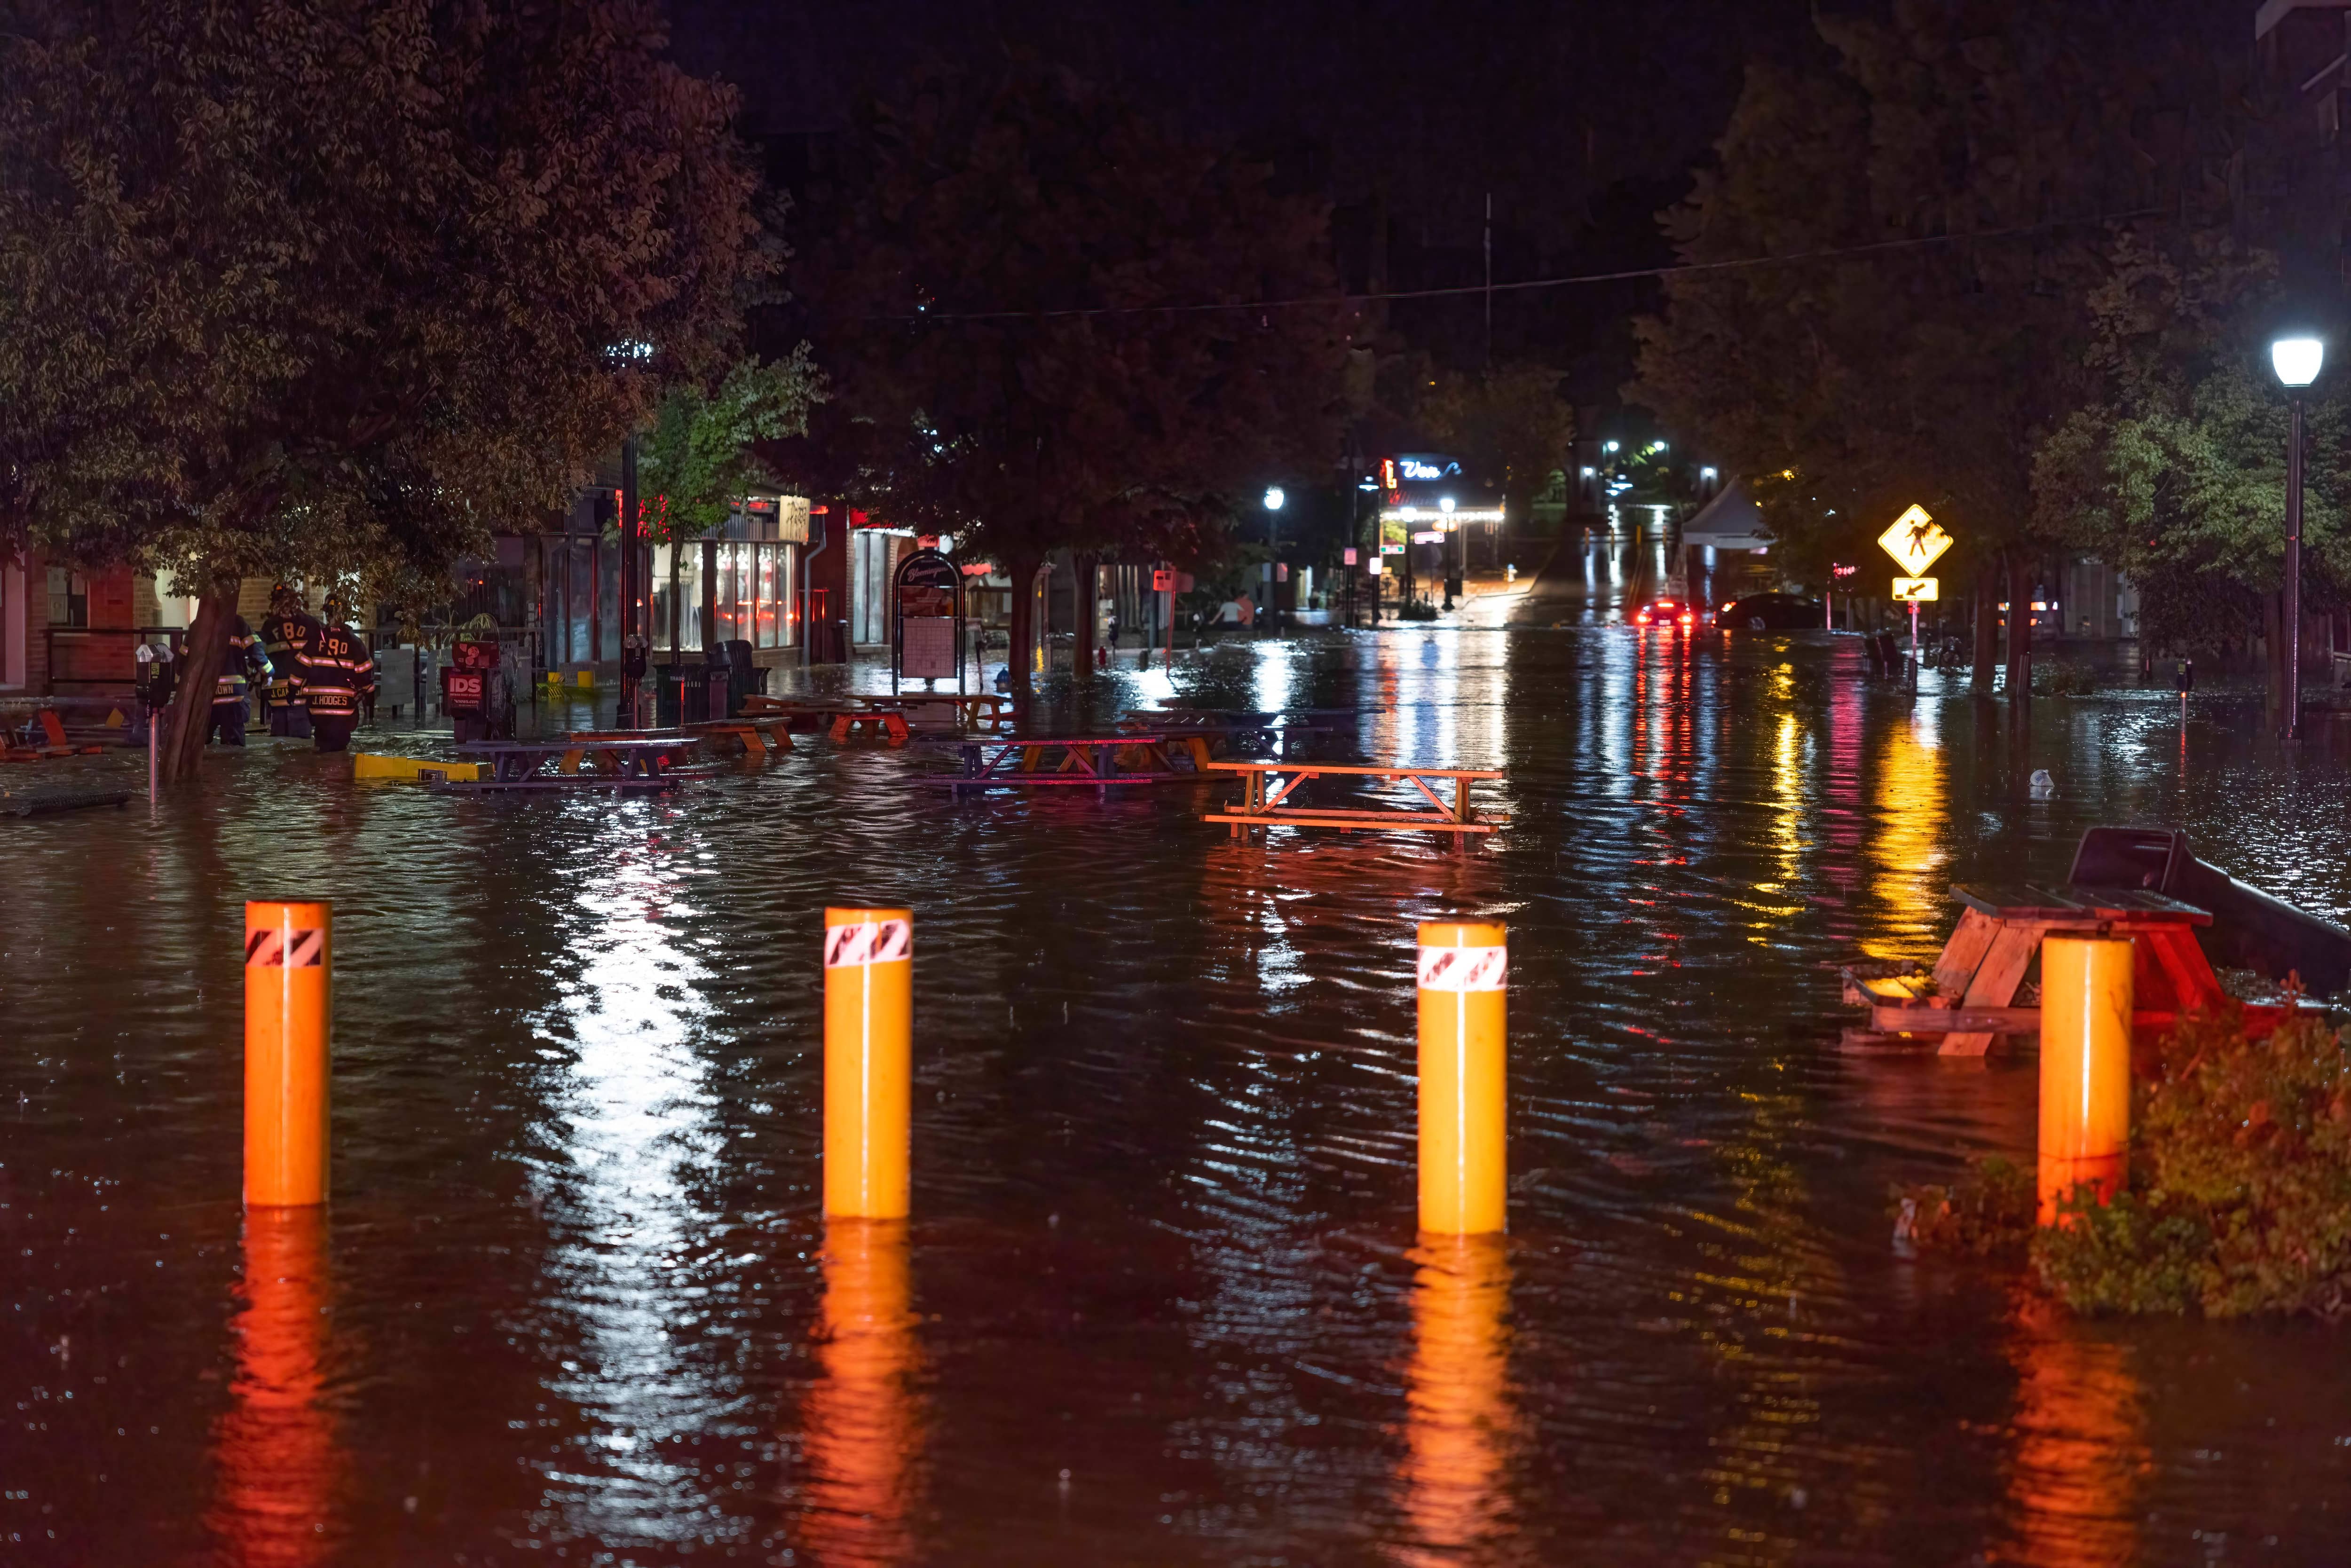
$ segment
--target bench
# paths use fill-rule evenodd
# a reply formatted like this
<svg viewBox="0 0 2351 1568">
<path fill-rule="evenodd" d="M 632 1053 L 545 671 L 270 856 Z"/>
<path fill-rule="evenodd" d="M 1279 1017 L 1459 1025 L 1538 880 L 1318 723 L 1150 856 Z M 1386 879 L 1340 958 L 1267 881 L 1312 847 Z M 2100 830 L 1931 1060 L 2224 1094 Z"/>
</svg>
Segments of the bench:
<svg viewBox="0 0 2351 1568">
<path fill-rule="evenodd" d="M 1091 787 L 1105 796 L 1110 787 L 1180 780 L 1202 783 L 1207 776 L 1180 772 L 1169 764 L 1166 737 L 1157 734 L 1128 732 L 1107 737 L 968 737 L 956 741 L 931 743 L 956 752 L 958 766 L 953 773 L 925 776 L 919 782 L 960 793 L 998 787 Z"/>
<path fill-rule="evenodd" d="M 1357 831 L 1416 831 L 1451 833 L 1465 846 L 1470 837 L 1489 835 L 1508 822 L 1507 817 L 1477 817 L 1470 804 L 1471 782 L 1506 778 L 1501 770 L 1399 766 L 1218 760 L 1207 763 L 1207 771 L 1238 774 L 1244 788 L 1241 802 L 1229 811 L 1207 813 L 1204 821 L 1230 825 L 1232 837 L 1238 838 L 1251 829 L 1278 827 L 1336 829 L 1343 833 Z M 1306 780 L 1329 777 L 1410 784 L 1433 810 L 1320 808 L 1286 804 L 1289 799 Z M 1431 784 L 1450 779 L 1454 798 L 1448 806 Z M 1287 775 L 1287 782 L 1268 793 L 1273 775 Z"/>
<path fill-rule="evenodd" d="M 427 780 L 435 792 L 470 792 L 605 788 L 624 790 L 670 789 L 692 775 L 682 773 L 675 765 L 697 744 L 690 736 L 649 737 L 636 731 L 623 735 L 585 734 L 538 741 L 485 741 L 462 744 L 456 749 L 489 768 L 489 776 L 462 782 L 446 778 Z M 557 765 L 552 772 L 543 771 L 551 760 Z"/>
<path fill-rule="evenodd" d="M 780 715 L 695 722 L 683 727 L 686 733 L 708 740 L 731 737 L 740 744 L 747 756 L 763 758 L 776 752 L 789 752 L 794 749 L 790 737 L 789 718 Z"/>
<path fill-rule="evenodd" d="M 23 747 L 9 746 L 0 748 L 0 761 L 26 762 L 64 758 L 78 755 L 99 755 L 106 749 L 102 746 L 77 743 L 68 738 L 57 712 L 54 708 L 43 707 L 37 711 L 37 719 L 45 738 L 45 744 Z"/>
<path fill-rule="evenodd" d="M 2053 934 L 2126 937 L 2134 942 L 2134 1032 L 2161 1032 L 2189 1013 L 2215 1010 L 2229 1001 L 2194 933 L 2211 923 L 2210 913 L 2158 894 L 2134 889 L 2055 888 L 2020 883 L 1953 885 L 1949 894 L 1963 906 L 1961 917 L 1929 973 L 1874 973 L 1855 965 L 1842 971 L 1846 1001 L 1869 1009 L 1869 1029 L 1845 1030 L 1844 1045 L 1864 1051 L 1904 1036 L 1922 1048 L 1934 1040 L 1941 1056 L 1982 1056 L 2000 1036 L 2038 1036 L 2040 1008 L 2016 1004 L 2044 936 Z M 2252 1002 L 2244 1007 L 2249 1033 L 2267 1033 L 2286 1014 L 2283 1007 Z"/>
</svg>

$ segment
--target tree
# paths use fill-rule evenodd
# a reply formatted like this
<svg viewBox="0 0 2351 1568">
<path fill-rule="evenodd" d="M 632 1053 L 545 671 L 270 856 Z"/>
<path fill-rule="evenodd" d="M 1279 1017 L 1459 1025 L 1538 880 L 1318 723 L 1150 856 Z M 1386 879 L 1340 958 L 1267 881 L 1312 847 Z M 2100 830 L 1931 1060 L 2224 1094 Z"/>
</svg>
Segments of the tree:
<svg viewBox="0 0 2351 1568">
<path fill-rule="evenodd" d="M 456 558 L 487 549 L 490 530 L 557 508 L 647 412 L 663 380 L 715 373 L 737 329 L 737 290 L 764 266 L 748 205 L 755 183 L 728 133 L 732 93 L 668 64 L 656 7 L 643 0 L 455 6 L 414 0 L 167 0 L 131 8 L 27 2 L 0 41 L 0 529 L 59 556 L 171 572 L 200 597 L 163 765 L 172 777 L 192 768 L 242 576 L 358 577 L 374 597 L 408 603 L 440 597 Z"/>
<path fill-rule="evenodd" d="M 852 497 L 897 521 L 956 535 L 959 548 L 991 556 L 1023 587 L 1052 550 L 1111 551 L 1199 569 L 1219 556 L 1238 507 L 1253 505 L 1268 476 L 1332 463 L 1345 337 L 1320 203 L 1278 192 L 1267 170 L 1234 154 L 1182 142 L 1108 93 L 1068 76 L 1018 59 L 987 77 L 941 72 L 921 77 L 900 100 L 862 108 L 834 198 L 815 204 L 795 275 L 818 353 L 839 392 L 827 435 L 856 440 Z M 1014 646 L 1029 645 L 1029 595 L 1014 593 Z M 1030 671 L 1014 660 L 1015 690 L 1026 697 Z"/>
<path fill-rule="evenodd" d="M 1563 462 L 1573 435 L 1573 411 L 1560 395 L 1561 371 L 1541 365 L 1514 365 L 1481 374 L 1441 371 L 1419 401 L 1418 421 L 1431 441 L 1462 462 L 1467 472 L 1503 491 L 1505 507 L 1521 516 Z"/>
<path fill-rule="evenodd" d="M 821 375 L 811 366 L 804 342 L 788 358 L 766 363 L 748 358 L 734 366 L 714 392 L 689 382 L 672 387 L 660 400 L 652 426 L 640 440 L 639 477 L 646 538 L 671 549 L 669 647 L 679 648 L 679 559 L 681 544 L 705 537 L 726 523 L 737 502 L 753 489 L 782 483 L 761 455 L 761 446 L 807 433 L 810 409 L 825 398 Z"/>
<path fill-rule="evenodd" d="M 1690 200 L 1667 216 L 1683 260 L 1706 269 L 1666 282 L 1667 311 L 1642 326 L 1641 381 L 1628 392 L 1750 476 L 1792 470 L 1804 477 L 1809 504 L 1772 525 L 1820 522 L 1841 542 L 1810 547 L 1783 535 L 1790 555 L 1823 560 L 1842 549 L 1857 518 L 1884 524 L 1912 502 L 1927 507 L 1961 543 L 1947 559 L 1957 574 L 2006 566 L 2011 585 L 2052 539 L 2034 525 L 2032 476 L 2039 444 L 2095 391 L 2087 298 L 2115 271 L 2115 246 L 2133 235 L 2222 217 L 2236 145 L 2222 52 L 2117 0 L 1901 0 L 1882 16 L 1820 16 L 1826 55 L 1814 68 L 1752 69 L 1719 152 Z M 1979 677 L 1989 678 L 1987 643 L 1979 637 Z"/>
</svg>

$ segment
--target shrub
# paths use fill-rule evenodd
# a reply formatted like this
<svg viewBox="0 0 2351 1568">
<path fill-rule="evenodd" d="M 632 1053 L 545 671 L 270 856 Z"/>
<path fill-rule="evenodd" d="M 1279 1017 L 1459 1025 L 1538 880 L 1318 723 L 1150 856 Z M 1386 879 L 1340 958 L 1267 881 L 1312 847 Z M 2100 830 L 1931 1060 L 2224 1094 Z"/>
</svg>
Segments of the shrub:
<svg viewBox="0 0 2351 1568">
<path fill-rule="evenodd" d="M 1987 1160 L 1952 1187 L 1918 1189 L 1917 1238 L 1922 1244 L 1981 1256 L 2010 1249 L 2029 1237 L 2029 1257 L 2043 1283 L 2077 1312 L 2126 1313 L 2199 1312 L 2216 1317 L 2266 1313 L 2340 1314 L 2351 1309 L 2351 1063 L 2337 1035 L 2316 1020 L 2296 1020 L 2261 1040 L 2247 1040 L 2240 1009 L 2188 1021 L 2173 1036 L 2165 1073 L 2137 1095 L 2129 1189 L 2104 1207 L 2082 1193 L 2063 1205 L 2069 1225 L 2034 1229 L 2029 1183 L 2011 1164 Z"/>
</svg>

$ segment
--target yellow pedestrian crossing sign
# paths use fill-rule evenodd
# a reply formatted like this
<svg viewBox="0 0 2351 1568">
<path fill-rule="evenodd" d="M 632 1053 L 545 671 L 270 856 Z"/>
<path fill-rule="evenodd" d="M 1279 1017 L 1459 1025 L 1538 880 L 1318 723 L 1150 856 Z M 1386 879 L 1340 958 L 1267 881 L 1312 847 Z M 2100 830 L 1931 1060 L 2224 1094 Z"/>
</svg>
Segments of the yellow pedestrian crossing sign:
<svg viewBox="0 0 2351 1568">
<path fill-rule="evenodd" d="M 1903 569 L 1907 577 L 1922 578 L 1929 566 L 1949 549 L 1955 540 L 1920 507 L 1913 504 L 1879 537 L 1878 543 Z"/>
</svg>

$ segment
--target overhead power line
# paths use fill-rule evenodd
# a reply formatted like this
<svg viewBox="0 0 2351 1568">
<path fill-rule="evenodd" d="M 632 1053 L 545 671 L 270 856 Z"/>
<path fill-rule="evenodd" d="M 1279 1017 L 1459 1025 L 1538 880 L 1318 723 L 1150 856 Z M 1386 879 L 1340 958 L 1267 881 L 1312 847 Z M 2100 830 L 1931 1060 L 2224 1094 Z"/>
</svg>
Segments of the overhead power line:
<svg viewBox="0 0 2351 1568">
<path fill-rule="evenodd" d="M 872 319 L 970 322 L 1148 314 L 1186 314 L 1316 307 L 1339 308 L 1374 301 L 1419 299 L 1547 289 L 1777 266 L 2025 235 L 2064 228 L 2165 214 L 2168 208 L 2141 208 L 1991 230 L 1892 240 L 1802 252 L 1497 283 L 1231 302 L 1203 302 L 977 311 L 925 311 L 873 316 Z"/>
</svg>

